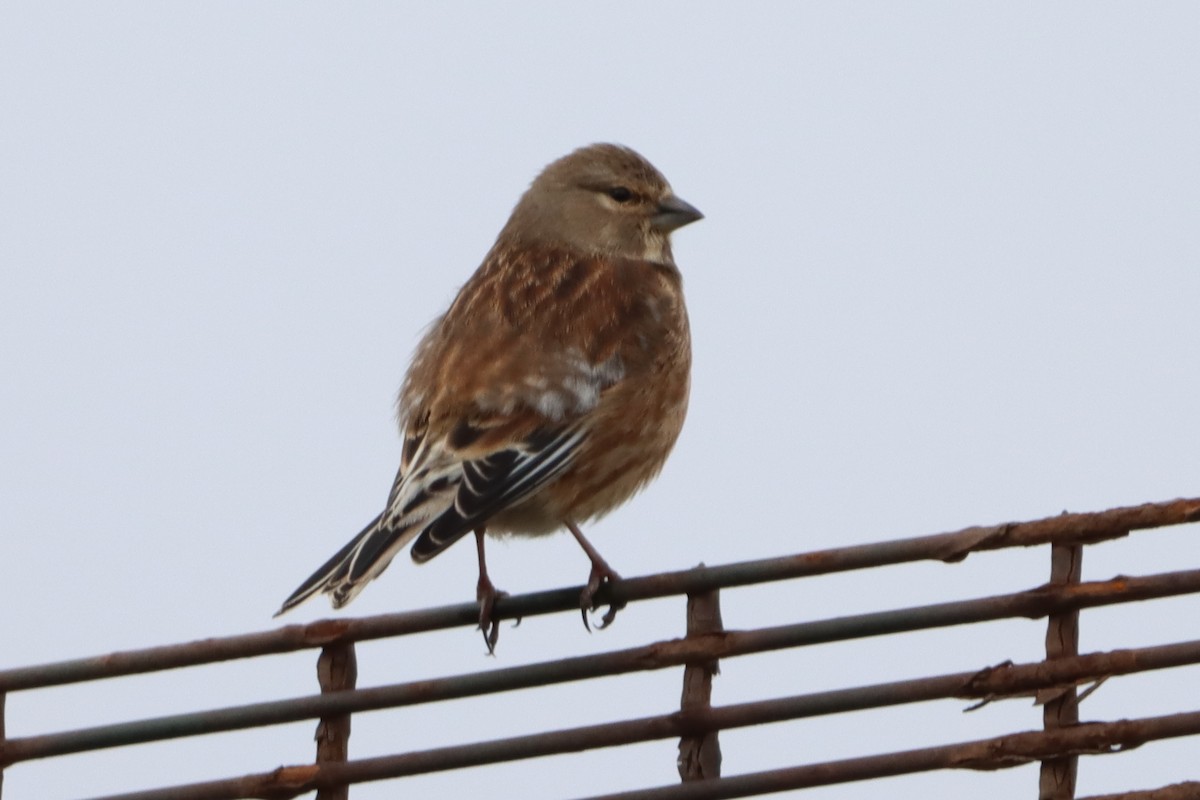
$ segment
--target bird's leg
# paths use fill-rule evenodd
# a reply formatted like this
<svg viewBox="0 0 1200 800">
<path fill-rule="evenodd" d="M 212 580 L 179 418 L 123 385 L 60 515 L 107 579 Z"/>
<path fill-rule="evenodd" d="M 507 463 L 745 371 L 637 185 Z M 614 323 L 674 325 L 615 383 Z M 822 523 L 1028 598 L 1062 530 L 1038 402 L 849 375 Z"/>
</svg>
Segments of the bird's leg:
<svg viewBox="0 0 1200 800">
<path fill-rule="evenodd" d="M 568 520 L 566 526 L 591 561 L 591 569 L 588 582 L 581 594 L 580 602 L 584 625 L 590 630 L 588 615 L 589 611 L 593 611 L 598 607 L 595 603 L 594 596 L 605 582 L 611 583 L 620 579 L 620 575 L 608 564 L 573 522 Z M 599 630 L 605 628 L 613 622 L 618 611 L 626 606 L 624 602 L 613 602 L 600 620 Z"/>
<path fill-rule="evenodd" d="M 474 531 L 476 539 L 479 570 L 479 577 L 477 585 L 477 600 L 480 604 L 479 628 L 482 633 L 490 655 L 494 655 L 494 649 L 498 640 L 499 630 L 498 623 L 493 617 L 494 605 L 497 598 L 507 596 L 507 592 L 498 591 L 492 583 L 488 575 L 485 557 L 485 536 L 486 528 L 481 526 Z"/>
</svg>

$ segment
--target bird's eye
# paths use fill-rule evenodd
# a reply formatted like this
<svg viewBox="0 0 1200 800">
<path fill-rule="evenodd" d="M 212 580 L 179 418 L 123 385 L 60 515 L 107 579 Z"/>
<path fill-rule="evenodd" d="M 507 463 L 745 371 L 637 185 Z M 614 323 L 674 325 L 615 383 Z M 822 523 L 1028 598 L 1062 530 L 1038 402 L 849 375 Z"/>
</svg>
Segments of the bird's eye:
<svg viewBox="0 0 1200 800">
<path fill-rule="evenodd" d="M 608 189 L 607 193 L 612 199 L 619 203 L 626 203 L 633 199 L 633 192 L 628 188 L 621 185 Z"/>
</svg>

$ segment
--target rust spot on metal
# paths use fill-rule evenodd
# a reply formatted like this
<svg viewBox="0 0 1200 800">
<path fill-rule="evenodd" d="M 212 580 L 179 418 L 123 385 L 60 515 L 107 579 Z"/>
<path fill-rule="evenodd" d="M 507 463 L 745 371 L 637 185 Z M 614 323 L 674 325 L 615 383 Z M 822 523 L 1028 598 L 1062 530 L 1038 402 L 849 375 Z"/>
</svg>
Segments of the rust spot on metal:
<svg viewBox="0 0 1200 800">
<path fill-rule="evenodd" d="M 954 535 L 953 540 L 949 542 L 934 555 L 937 559 L 947 563 L 955 563 L 963 560 L 972 552 L 982 549 L 991 549 L 1001 546 L 1013 527 L 1013 523 L 1004 523 L 999 525 L 989 526 L 978 526 L 961 530 Z"/>
<path fill-rule="evenodd" d="M 350 628 L 350 620 L 344 619 L 322 619 L 304 626 L 303 633 L 304 641 L 311 645 L 324 645 L 335 641 L 345 636 Z"/>
<path fill-rule="evenodd" d="M 1116 576 L 1108 580 L 1084 583 L 1072 586 L 1069 594 L 1080 596 L 1090 596 L 1120 594 L 1128 593 L 1131 589 L 1129 576 Z"/>
<path fill-rule="evenodd" d="M 411 682 L 410 684 L 414 697 L 418 698 L 418 702 L 425 702 L 424 698 L 434 697 L 438 697 L 445 684 L 445 679 L 427 679 Z"/>
<path fill-rule="evenodd" d="M 278 768 L 269 775 L 269 779 L 264 788 L 268 789 L 304 789 L 310 786 L 320 775 L 320 767 L 314 764 L 306 765 L 284 766 Z"/>
</svg>

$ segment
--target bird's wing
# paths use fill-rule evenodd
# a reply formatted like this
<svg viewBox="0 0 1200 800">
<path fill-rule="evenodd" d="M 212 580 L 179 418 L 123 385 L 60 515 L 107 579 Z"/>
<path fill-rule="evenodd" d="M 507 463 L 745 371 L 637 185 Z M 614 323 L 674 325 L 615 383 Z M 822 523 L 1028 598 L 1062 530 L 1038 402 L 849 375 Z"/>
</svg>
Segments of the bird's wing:
<svg viewBox="0 0 1200 800">
<path fill-rule="evenodd" d="M 424 562 L 441 552 L 497 512 L 517 504 L 556 477 L 570 465 L 587 432 L 581 424 L 538 429 L 513 446 L 462 462 L 461 479 L 454 496 L 454 502 L 422 530 L 411 551 L 413 561 Z"/>
<path fill-rule="evenodd" d="M 427 446 L 422 442 L 398 484 L 377 528 L 356 542 L 344 579 L 354 584 L 374 577 L 406 543 L 416 537 L 411 556 L 419 563 L 428 560 L 483 523 L 496 512 L 520 502 L 562 472 L 568 466 L 587 432 L 579 424 L 539 427 L 515 440 L 509 439 L 490 448 L 481 448 L 478 440 L 460 449 L 454 446 L 475 435 L 485 439 L 499 439 L 461 425 L 444 441 Z M 473 452 L 464 458 L 463 450 Z"/>
<path fill-rule="evenodd" d="M 285 601 L 278 613 L 286 612 L 318 592 L 330 593 L 335 609 L 351 601 L 364 586 L 384 570 L 399 551 L 416 537 L 411 556 L 419 563 L 428 560 L 486 521 L 490 516 L 525 499 L 569 467 L 587 431 L 580 422 L 528 428 L 539 419 L 533 415 L 517 415 L 498 425 L 460 423 L 449 435 L 433 441 L 424 431 L 407 443 L 404 461 L 386 510 L 317 570 Z"/>
</svg>

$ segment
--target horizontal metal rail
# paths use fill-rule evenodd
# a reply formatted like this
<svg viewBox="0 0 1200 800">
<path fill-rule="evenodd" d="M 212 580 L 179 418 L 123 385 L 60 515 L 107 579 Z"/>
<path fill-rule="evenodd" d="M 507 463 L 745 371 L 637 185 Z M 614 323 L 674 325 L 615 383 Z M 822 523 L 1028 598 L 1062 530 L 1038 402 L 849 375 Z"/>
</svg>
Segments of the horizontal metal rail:
<svg viewBox="0 0 1200 800">
<path fill-rule="evenodd" d="M 608 653 L 367 689 L 325 693 L 269 702 L 127 722 L 53 734 L 12 738 L 0 744 L 0 765 L 70 753 L 387 708 L 396 707 L 668 667 L 815 644 L 1014 617 L 1039 617 L 1059 611 L 1200 592 L 1200 569 L 1142 577 L 1121 577 L 1106 581 L 1044 587 L 1013 594 L 857 615 L 747 631 L 730 631 L 669 641 Z M 1072 659 L 1058 659 L 1024 667 L 1027 671 L 1040 666 L 1046 675 L 1060 676 L 1064 664 L 1089 664 L 1075 679 L 1174 666 L 1200 661 L 1200 641 Z M 986 680 L 975 692 L 959 693 L 953 688 L 976 674 L 968 673 L 932 679 L 940 689 L 904 702 L 941 697 L 988 697 Z M 921 681 L 907 681 L 886 687 L 920 685 Z M 871 707 L 857 704 L 839 710 Z M 870 692 L 877 687 L 865 687 L 857 691 Z M 1057 678 L 1034 688 L 1055 684 Z"/>
<path fill-rule="evenodd" d="M 376 617 L 325 620 L 239 636 L 211 639 L 0 671 L 0 770 L 18 762 L 104 748 L 319 718 L 317 762 L 234 778 L 109 796 L 103 800 L 230 800 L 243 797 L 282 800 L 317 790 L 319 798 L 344 798 L 350 784 L 670 738 L 715 738 L 720 730 L 843 712 L 950 698 L 990 701 L 1033 694 L 1075 697 L 1075 686 L 1117 675 L 1200 663 L 1200 640 L 1079 656 L 1074 646 L 1050 647 L 1067 636 L 1079 609 L 1200 592 L 1200 569 L 1078 583 L 1080 545 L 1121 537 L 1132 531 L 1200 521 L 1200 497 L 1017 523 L 973 527 L 954 532 L 627 579 L 605 587 L 599 602 L 625 603 L 680 594 L 696 595 L 717 589 L 931 559 L 953 563 L 976 551 L 1055 544 L 1051 584 L 1015 593 L 742 631 L 693 632 L 688 637 L 602 654 L 358 690 L 353 689 L 354 642 L 478 624 L 475 602 Z M 1051 617 L 1045 661 L 804 694 L 712 708 L 706 700 L 667 714 L 350 761 L 344 750 L 352 713 L 684 665 L 714 668 L 719 659 L 786 648 L 1017 617 Z M 338 653 L 351 671 L 336 679 L 321 672 L 321 694 L 8 739 L 3 736 L 3 701 L 9 692 L 321 647 L 322 663 Z M 948 768 L 996 769 L 1039 760 L 1043 762 L 1042 796 L 1046 796 L 1046 769 L 1064 766 L 1050 793 L 1063 800 L 1074 796 L 1074 766 L 1077 755 L 1115 752 L 1153 739 L 1200 734 L 1200 710 L 1137 720 L 1075 724 L 1073 716 L 1049 713 L 1045 730 L 895 753 L 889 753 L 722 778 L 718 766 L 684 785 L 620 792 L 591 800 L 742 797 L 821 785 Z M 496 618 L 518 618 L 578 609 L 579 586 L 504 598 L 496 606 Z M 1095 797 L 1090 800 L 1200 800 L 1197 784 L 1187 783 L 1151 790 Z"/>
<path fill-rule="evenodd" d="M 1121 793 L 1089 796 L 1078 800 L 1198 800 L 1200 796 L 1200 782 L 1190 781 L 1150 790 L 1133 791 Z"/>
<path fill-rule="evenodd" d="M 1200 711 L 1163 716 L 1101 723 L 1089 723 L 1046 731 L 1024 732 L 968 742 L 808 765 L 673 786 L 593 796 L 585 800 L 721 800 L 944 769 L 965 769 L 992 770 L 1012 767 L 1065 754 L 1112 754 L 1136 747 L 1148 741 L 1200 734 Z"/>
<path fill-rule="evenodd" d="M 1065 514 L 1036 521 L 972 527 L 953 532 L 661 574 L 625 579 L 605 587 L 597 596 L 599 603 L 626 602 L 922 560 L 958 561 L 975 551 L 1039 545 L 1054 542 L 1093 542 L 1125 536 L 1131 531 L 1177 525 L 1200 520 L 1200 497 L 1114 509 L 1093 513 Z M 439 608 L 361 618 L 324 619 L 305 625 L 293 625 L 258 633 L 142 649 L 0 671 L 0 693 L 323 647 L 334 641 L 362 641 L 478 624 L 478 604 L 465 603 Z M 497 619 L 514 619 L 577 609 L 581 586 L 500 598 L 493 613 Z"/>
<path fill-rule="evenodd" d="M 102 797 L 92 800 L 236 800 L 243 797 L 282 800 L 324 788 L 663 739 L 780 720 L 777 714 L 764 714 L 761 702 L 713 708 L 706 713 L 685 716 L 679 713 L 351 761 L 337 764 L 282 767 L 268 773 Z M 595 797 L 588 800 L 694 800 L 738 797 L 948 768 L 999 769 L 1066 754 L 1105 754 L 1135 747 L 1152 740 L 1200 734 L 1200 710 L 1159 717 L 1086 724 L 1047 731 L 1017 733 L 970 742 L 877 755 Z"/>
</svg>

